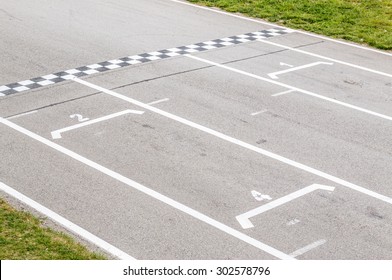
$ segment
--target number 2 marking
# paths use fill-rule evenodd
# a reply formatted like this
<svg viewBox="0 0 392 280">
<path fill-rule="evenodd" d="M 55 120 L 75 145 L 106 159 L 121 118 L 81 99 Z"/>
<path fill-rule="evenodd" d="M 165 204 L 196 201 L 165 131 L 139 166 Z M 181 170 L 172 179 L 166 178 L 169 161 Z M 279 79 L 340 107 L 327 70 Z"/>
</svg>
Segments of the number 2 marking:
<svg viewBox="0 0 392 280">
<path fill-rule="evenodd" d="M 76 116 L 79 122 L 83 122 L 89 120 L 89 118 L 83 118 L 83 116 L 79 114 L 74 114 L 69 116 L 71 117 L 69 118 L 75 118 Z"/>
</svg>

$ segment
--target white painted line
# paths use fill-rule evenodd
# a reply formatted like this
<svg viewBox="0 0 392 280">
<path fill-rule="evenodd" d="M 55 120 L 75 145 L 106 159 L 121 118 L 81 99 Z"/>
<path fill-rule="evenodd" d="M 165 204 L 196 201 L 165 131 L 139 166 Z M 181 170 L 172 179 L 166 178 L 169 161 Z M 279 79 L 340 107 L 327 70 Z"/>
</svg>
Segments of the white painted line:
<svg viewBox="0 0 392 280">
<path fill-rule="evenodd" d="M 6 95 L 2 93 L 1 94 L 0 92 L 0 97 L 2 97 Z"/>
<path fill-rule="evenodd" d="M 307 194 L 316 190 L 334 191 L 335 187 L 326 186 L 317 184 L 313 184 L 309 186 L 292 193 L 261 206 L 240 215 L 236 216 L 236 218 L 240 224 L 244 229 L 252 228 L 254 226 L 249 219 L 255 216 L 259 215 L 272 209 L 287 203 L 291 201 Z"/>
<path fill-rule="evenodd" d="M 209 128 L 165 111 L 146 104 L 134 99 L 110 90 L 80 79 L 74 77 L 74 81 L 107 94 L 138 106 L 144 108 L 144 109 L 158 114 L 188 126 L 199 130 L 231 143 L 242 147 L 286 164 L 304 171 L 326 179 L 351 189 L 385 202 L 392 205 L 392 198 L 383 195 L 339 178 L 316 169 L 279 155 L 252 145 Z M 0 118 L 0 122 L 6 122 L 6 120 Z"/>
<path fill-rule="evenodd" d="M 151 105 L 153 105 L 158 104 L 162 102 L 166 102 L 170 100 L 169 98 L 163 98 L 165 99 L 157 100 L 146 104 Z"/>
<path fill-rule="evenodd" d="M 280 28 L 284 28 L 293 32 L 307 35 L 312 37 L 319 38 L 341 44 L 377 53 L 389 56 L 392 56 L 392 53 L 390 53 L 372 48 L 354 44 L 349 42 L 337 40 L 321 35 L 319 35 L 304 31 L 292 29 L 279 25 L 267 22 L 263 20 L 248 17 L 226 12 L 219 10 L 207 7 L 189 3 L 181 0 L 168 0 L 174 2 L 181 4 L 186 5 L 216 13 L 225 15 L 257 23 L 271 26 Z"/>
<path fill-rule="evenodd" d="M 259 39 L 256 40 L 258 41 L 267 44 L 279 47 L 296 52 L 308 55 L 326 60 L 327 60 L 340 64 L 354 68 L 377 74 L 391 78 L 392 78 L 392 74 L 387 73 L 380 71 L 357 65 L 328 57 L 320 55 L 310 52 L 280 44 L 265 40 Z"/>
<path fill-rule="evenodd" d="M 333 63 L 323 62 L 313 62 L 315 63 L 310 63 L 305 65 L 299 66 L 292 68 L 284 70 L 271 73 L 268 74 L 269 77 L 273 79 L 278 79 L 278 77 L 277 76 L 282 74 L 287 73 L 294 71 L 311 67 L 318 65 L 333 65 Z"/>
<path fill-rule="evenodd" d="M 110 90 L 80 79 L 74 77 L 74 81 L 112 96 L 123 100 L 168 118 L 204 132 L 226 141 L 250 150 L 265 156 L 272 158 L 281 162 L 331 181 L 357 191 L 375 198 L 390 204 L 392 204 L 392 198 L 380 194 L 360 186 L 354 184 L 334 176 L 305 165 L 271 152 L 252 145 L 219 132 L 201 125 L 162 110 Z"/>
<path fill-rule="evenodd" d="M 145 112 L 141 111 L 129 110 L 125 110 L 120 112 L 109 115 L 95 119 L 64 128 L 57 130 L 51 132 L 52 138 L 55 139 L 60 139 L 61 137 L 61 133 L 76 129 L 82 127 L 86 126 L 100 122 L 110 119 L 126 114 L 142 114 Z"/>
<path fill-rule="evenodd" d="M 32 111 L 31 111 L 16 115 L 12 116 L 7 118 L 8 120 L 17 118 L 28 115 L 33 114 L 39 112 L 36 110 Z"/>
<path fill-rule="evenodd" d="M 68 220 L 56 213 L 12 188 L 0 182 L 0 190 L 15 198 L 39 212 L 43 214 L 72 232 L 102 249 L 114 256 L 122 260 L 134 260 L 136 259 L 110 244 L 89 232 Z"/>
<path fill-rule="evenodd" d="M 326 243 L 326 240 L 322 239 L 321 239 L 306 246 L 295 251 L 290 254 L 290 256 L 295 257 L 302 255 L 307 252 L 316 248 Z"/>
<path fill-rule="evenodd" d="M 263 111 L 254 112 L 256 113 L 251 113 L 252 117 L 253 116 L 263 113 L 267 112 L 269 110 L 261 110 Z"/>
<path fill-rule="evenodd" d="M 305 90 L 279 82 L 278 81 L 266 78 L 250 73 L 231 67 L 214 62 L 187 54 L 184 56 L 212 65 L 250 77 L 267 82 L 277 85 L 296 91 L 321 99 L 343 106 L 352 109 L 375 116 L 391 121 L 392 121 L 392 117 L 382 114 L 350 104 L 343 102 L 321 95 Z"/>
<path fill-rule="evenodd" d="M 187 206 L 159 193 L 143 185 L 120 174 L 105 167 L 74 152 L 32 132 L 5 119 L 0 117 L 0 123 L 1 123 L 45 145 L 82 163 L 96 170 L 145 194 L 162 202 L 207 224 L 238 239 L 263 251 L 279 259 L 294 259 L 286 254 L 268 245 L 250 237 L 249 236 L 226 225 L 203 214 Z M 156 108 L 140 102 L 136 100 L 136 103 L 141 104 L 147 108 L 158 110 Z M 118 94 L 118 95 L 128 99 L 128 97 Z M 81 81 L 81 80 L 75 78 L 75 81 Z M 82 81 L 83 83 L 89 84 L 89 83 Z"/>
<path fill-rule="evenodd" d="M 280 62 L 280 65 L 283 66 L 294 67 L 294 66 L 286 63 Z"/>
<path fill-rule="evenodd" d="M 287 94 L 296 91 L 292 89 L 293 90 L 289 90 L 281 92 L 271 95 L 272 96 L 274 97 Z"/>
</svg>

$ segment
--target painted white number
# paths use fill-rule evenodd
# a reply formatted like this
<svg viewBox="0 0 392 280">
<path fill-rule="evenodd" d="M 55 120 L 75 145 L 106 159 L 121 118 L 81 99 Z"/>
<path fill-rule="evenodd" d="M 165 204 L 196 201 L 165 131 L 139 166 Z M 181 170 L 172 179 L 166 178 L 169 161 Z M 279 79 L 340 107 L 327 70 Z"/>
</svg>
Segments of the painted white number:
<svg viewBox="0 0 392 280">
<path fill-rule="evenodd" d="M 69 116 L 71 117 L 69 118 L 75 118 L 75 117 L 77 118 L 79 122 L 83 122 L 89 120 L 89 118 L 83 118 L 83 116 L 79 114 L 74 114 Z"/>
<path fill-rule="evenodd" d="M 249 219 L 253 217 L 263 213 L 298 198 L 312 192 L 317 190 L 334 191 L 335 187 L 328 186 L 317 184 L 313 184 L 311 185 L 299 190 L 280 198 L 249 211 L 240 215 L 236 216 L 237 220 L 244 229 L 255 227 Z M 256 199 L 262 195 L 257 192 L 252 190 L 252 193 Z"/>
<path fill-rule="evenodd" d="M 252 196 L 258 201 L 269 200 L 273 199 L 268 195 L 264 195 L 259 192 L 258 192 L 254 190 L 252 190 L 251 192 Z"/>
</svg>

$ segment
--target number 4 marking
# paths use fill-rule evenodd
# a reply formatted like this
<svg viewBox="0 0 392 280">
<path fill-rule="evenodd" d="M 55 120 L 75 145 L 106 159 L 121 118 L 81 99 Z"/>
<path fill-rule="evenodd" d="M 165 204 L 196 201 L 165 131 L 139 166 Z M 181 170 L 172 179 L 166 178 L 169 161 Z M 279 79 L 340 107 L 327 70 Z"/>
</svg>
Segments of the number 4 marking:
<svg viewBox="0 0 392 280">
<path fill-rule="evenodd" d="M 69 118 L 74 118 L 76 117 L 80 123 L 81 122 L 87 121 L 90 119 L 88 118 L 82 118 L 84 117 L 80 114 L 73 114 L 69 116 L 71 117 Z"/>
<path fill-rule="evenodd" d="M 249 219 L 286 203 L 298 198 L 302 196 L 317 190 L 323 190 L 332 192 L 335 188 L 334 187 L 317 184 L 313 184 L 297 191 L 275 200 L 264 205 L 259 207 L 237 216 L 236 217 L 237 220 L 244 229 L 252 228 L 254 226 Z"/>
<path fill-rule="evenodd" d="M 273 199 L 268 195 L 264 195 L 259 192 L 258 192 L 254 190 L 252 190 L 251 192 L 252 196 L 258 201 L 269 200 Z"/>
</svg>

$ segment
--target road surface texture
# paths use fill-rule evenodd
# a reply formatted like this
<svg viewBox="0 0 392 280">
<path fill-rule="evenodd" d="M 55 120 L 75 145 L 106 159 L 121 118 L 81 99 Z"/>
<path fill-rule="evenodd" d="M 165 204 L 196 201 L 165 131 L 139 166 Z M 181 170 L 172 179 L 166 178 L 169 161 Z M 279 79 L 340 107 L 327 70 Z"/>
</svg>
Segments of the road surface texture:
<svg viewBox="0 0 392 280">
<path fill-rule="evenodd" d="M 163 0 L 141 1 L 133 0 L 71 1 L 10 1 L 0 0 L 0 8 L 0 136 L 0 188 L 2 196 L 18 200 L 60 223 L 68 230 L 100 247 L 116 258 L 166 259 L 392 259 L 392 55 L 265 23 L 194 6 L 180 1 Z"/>
</svg>

